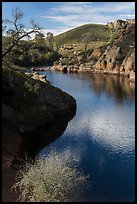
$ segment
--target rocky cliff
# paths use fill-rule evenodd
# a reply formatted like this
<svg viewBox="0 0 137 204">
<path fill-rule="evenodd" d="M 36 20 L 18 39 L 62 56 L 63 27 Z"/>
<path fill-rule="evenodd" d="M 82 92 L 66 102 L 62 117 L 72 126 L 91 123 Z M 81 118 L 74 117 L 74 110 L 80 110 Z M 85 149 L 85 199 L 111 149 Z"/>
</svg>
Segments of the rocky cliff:
<svg viewBox="0 0 137 204">
<path fill-rule="evenodd" d="M 62 56 L 59 61 L 55 62 L 52 68 L 51 69 L 70 73 L 73 72 L 78 72 L 91 71 L 96 73 L 111 74 L 115 74 L 124 76 L 129 77 L 130 82 L 131 81 L 135 81 L 135 23 L 134 19 L 129 19 L 126 21 L 118 20 L 112 23 L 112 22 L 108 23 L 108 27 L 113 30 L 117 30 L 117 34 L 113 40 L 109 43 L 105 45 L 102 46 L 102 45 L 86 51 L 77 51 L 76 48 L 76 44 L 68 45 L 62 45 L 59 51 Z"/>
</svg>

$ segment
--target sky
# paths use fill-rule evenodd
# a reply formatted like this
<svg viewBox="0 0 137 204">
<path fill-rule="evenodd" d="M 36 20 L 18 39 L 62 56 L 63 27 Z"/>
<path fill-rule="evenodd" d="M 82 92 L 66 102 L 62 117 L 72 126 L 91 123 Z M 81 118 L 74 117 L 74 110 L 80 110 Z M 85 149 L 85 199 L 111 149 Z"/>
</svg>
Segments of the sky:
<svg viewBox="0 0 137 204">
<path fill-rule="evenodd" d="M 55 36 L 62 33 L 79 26 L 86 24 L 92 23 L 103 24 L 107 24 L 107 22 L 112 22 L 118 19 L 126 20 L 128 18 L 130 19 L 135 18 L 135 2 L 2 2 L 2 19 L 11 19 L 12 14 L 12 10 L 19 8 L 24 14 L 22 21 L 25 25 L 27 29 L 30 29 L 30 20 L 32 19 L 42 27 L 43 32 L 45 35 L 49 32 L 52 32 Z"/>
</svg>

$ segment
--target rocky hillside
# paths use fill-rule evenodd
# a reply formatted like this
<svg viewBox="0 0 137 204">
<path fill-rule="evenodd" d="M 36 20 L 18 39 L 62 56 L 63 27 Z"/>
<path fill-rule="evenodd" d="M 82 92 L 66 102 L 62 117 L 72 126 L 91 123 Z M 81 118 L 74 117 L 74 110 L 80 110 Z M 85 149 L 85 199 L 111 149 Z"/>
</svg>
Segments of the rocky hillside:
<svg viewBox="0 0 137 204">
<path fill-rule="evenodd" d="M 129 77 L 130 81 L 135 81 L 135 21 L 133 20 L 121 21 L 123 20 L 117 20 L 117 21 L 109 23 L 107 25 L 111 32 L 117 34 L 110 40 L 112 41 L 108 43 L 103 45 L 95 46 L 93 48 L 85 50 L 78 50 L 77 48 L 78 44 L 74 43 L 69 45 L 67 44 L 61 46 L 59 50 L 59 51 L 62 56 L 59 61 L 55 62 L 52 68 L 54 70 L 66 72 L 74 72 L 91 71 L 97 73 L 112 74 L 116 74 L 125 76 Z"/>
</svg>

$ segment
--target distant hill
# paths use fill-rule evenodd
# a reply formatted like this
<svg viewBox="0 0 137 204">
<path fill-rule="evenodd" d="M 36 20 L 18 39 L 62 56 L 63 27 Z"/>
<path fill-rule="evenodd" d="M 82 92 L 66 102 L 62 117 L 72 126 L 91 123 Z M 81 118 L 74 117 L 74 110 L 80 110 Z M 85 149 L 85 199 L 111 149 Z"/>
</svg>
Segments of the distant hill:
<svg viewBox="0 0 137 204">
<path fill-rule="evenodd" d="M 80 43 L 81 43 L 81 39 L 83 34 L 88 33 L 90 33 L 90 36 L 89 43 L 94 42 L 101 42 L 105 43 L 109 42 L 110 38 L 114 36 L 112 35 L 115 35 L 115 31 L 111 32 L 113 31 L 106 25 L 96 24 L 87 24 L 79 27 L 77 27 L 73 29 L 63 33 L 56 36 L 55 35 L 55 40 L 57 47 L 59 47 L 65 44 Z"/>
</svg>

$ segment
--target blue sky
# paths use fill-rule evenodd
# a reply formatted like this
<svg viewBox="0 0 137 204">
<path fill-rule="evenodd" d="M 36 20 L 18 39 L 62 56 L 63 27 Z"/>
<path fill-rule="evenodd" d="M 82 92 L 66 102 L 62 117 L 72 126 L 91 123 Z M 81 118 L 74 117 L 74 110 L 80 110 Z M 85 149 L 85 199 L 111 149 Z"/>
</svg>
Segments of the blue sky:
<svg viewBox="0 0 137 204">
<path fill-rule="evenodd" d="M 113 21 L 119 19 L 125 20 L 128 18 L 135 18 L 135 2 L 2 2 L 2 19 L 11 18 L 11 14 L 13 9 L 18 8 L 24 13 L 24 16 L 22 22 L 26 25 L 27 29 L 30 29 L 30 19 L 34 19 L 36 23 L 38 23 L 43 29 L 43 33 L 51 32 L 55 35 L 59 34 L 74 28 L 85 24 L 92 23 L 107 24 L 107 22 Z"/>
</svg>

